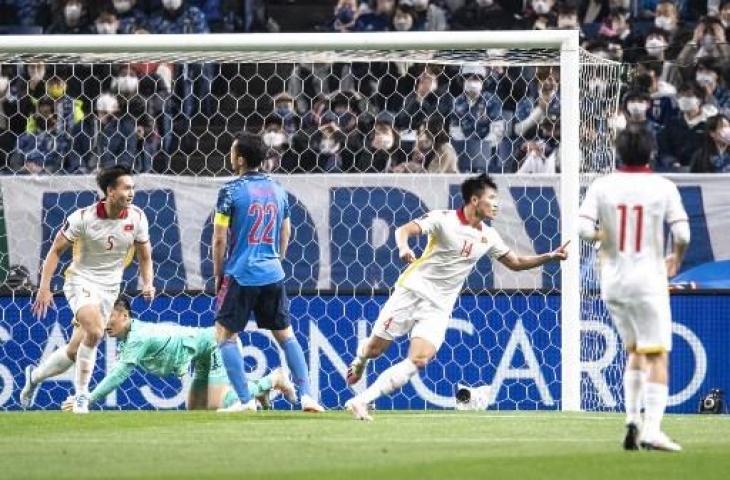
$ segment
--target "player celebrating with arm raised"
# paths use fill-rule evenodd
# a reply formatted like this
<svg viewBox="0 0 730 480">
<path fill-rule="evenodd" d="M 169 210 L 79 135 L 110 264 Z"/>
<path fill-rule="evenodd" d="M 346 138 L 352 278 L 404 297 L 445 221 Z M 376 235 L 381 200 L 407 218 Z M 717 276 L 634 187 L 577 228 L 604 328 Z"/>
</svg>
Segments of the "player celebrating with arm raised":
<svg viewBox="0 0 730 480">
<path fill-rule="evenodd" d="M 373 384 L 360 394 L 346 402 L 346 408 L 351 411 L 356 419 L 372 420 L 366 407 L 382 395 L 390 395 L 405 384 L 434 357 L 444 340 L 451 312 L 465 280 L 479 259 L 486 255 L 498 260 L 512 270 L 522 270 L 534 268 L 555 260 L 565 260 L 568 254 L 564 246 L 550 253 L 532 256 L 518 256 L 507 247 L 496 230 L 485 224 L 483 220 L 493 220 L 497 213 L 497 186 L 487 174 L 465 180 L 461 187 L 464 206 L 456 210 L 433 211 L 398 228 L 395 233 L 400 258 L 410 265 L 401 275 L 391 296 L 381 310 L 370 338 L 358 348 L 357 356 L 349 367 L 347 380 L 350 385 L 356 383 L 364 373 L 368 361 L 381 355 L 397 337 L 410 333 L 410 344 L 408 358 L 394 365 L 381 374 Z M 409 237 L 428 234 L 428 244 L 422 256 L 417 259 L 408 244 Z"/>
<path fill-rule="evenodd" d="M 285 256 L 291 229 L 287 194 L 281 186 L 259 170 L 267 152 L 259 136 L 244 132 L 236 136 L 231 148 L 232 168 L 240 177 L 223 186 L 219 193 L 214 223 L 214 234 L 212 250 L 217 296 L 216 337 L 224 365 L 240 401 L 223 410 L 230 412 L 256 410 L 255 401 L 248 390 L 243 363 L 236 340 L 239 332 L 243 331 L 252 311 L 259 328 L 270 330 L 283 351 L 299 392 L 302 411 L 319 412 L 324 410 L 311 395 L 308 370 L 303 351 L 291 328 L 281 260 Z M 231 237 L 230 248 L 228 242 L 229 231 Z"/>
<path fill-rule="evenodd" d="M 63 252 L 73 245 L 73 259 L 65 274 L 64 293 L 74 316 L 74 331 L 68 344 L 47 357 L 37 368 L 26 367 L 25 384 L 21 394 L 21 405 L 26 408 L 32 405 L 38 385 L 45 379 L 63 373 L 76 362 L 74 382 L 75 394 L 74 413 L 87 413 L 89 398 L 88 387 L 96 359 L 96 352 L 114 303 L 118 295 L 124 269 L 130 262 L 136 247 L 143 296 L 149 300 L 154 296 L 153 273 L 147 218 L 141 209 L 133 205 L 134 185 L 130 169 L 123 166 L 115 166 L 101 171 L 97 176 L 97 183 L 105 197 L 98 203 L 75 211 L 68 218 L 62 230 L 58 232 L 43 264 L 39 289 L 33 307 L 33 313 L 41 319 L 45 316 L 49 307 L 54 305 L 51 289 L 51 280 Z"/>
<path fill-rule="evenodd" d="M 675 185 L 667 179 L 652 173 L 648 166 L 652 152 L 652 138 L 645 130 L 622 131 L 616 142 L 617 152 L 624 165 L 619 172 L 596 179 L 588 189 L 581 210 L 580 236 L 587 241 L 600 241 L 600 272 L 601 294 L 628 353 L 624 376 L 624 387 L 627 431 L 623 448 L 635 451 L 641 445 L 649 449 L 677 451 L 682 449 L 661 431 L 660 424 L 668 399 L 668 356 L 672 343 L 672 330 L 667 277 L 675 275 L 689 243 L 690 233 L 688 218 Z M 664 223 L 671 227 L 673 252 L 664 259 Z M 643 391 L 644 423 L 640 432 L 640 414 Z"/>
<path fill-rule="evenodd" d="M 180 326 L 175 324 L 143 322 L 132 318 L 130 303 L 121 296 L 115 303 L 106 330 L 107 334 L 119 340 L 116 365 L 90 394 L 90 404 L 99 403 L 127 379 L 137 367 L 148 373 L 160 376 L 182 376 L 192 368 L 193 378 L 187 397 L 186 408 L 190 410 L 205 409 L 215 409 L 228 406 L 238 401 L 238 397 L 231 388 L 219 355 L 213 327 L 204 328 Z M 268 406 L 269 393 L 272 388 L 280 391 L 289 399 L 295 397 L 293 386 L 281 368 L 277 369 L 255 382 L 248 382 L 248 390 L 263 406 Z M 64 410 L 70 410 L 75 402 L 71 399 L 64 404 Z"/>
</svg>

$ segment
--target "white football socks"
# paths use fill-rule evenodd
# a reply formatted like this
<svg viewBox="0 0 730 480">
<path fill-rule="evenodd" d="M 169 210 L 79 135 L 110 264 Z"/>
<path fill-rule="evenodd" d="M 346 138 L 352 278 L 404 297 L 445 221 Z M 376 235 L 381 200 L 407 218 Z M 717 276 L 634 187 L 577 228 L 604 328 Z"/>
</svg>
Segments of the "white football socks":
<svg viewBox="0 0 730 480">
<path fill-rule="evenodd" d="M 640 422 L 640 416 L 643 398 L 642 394 L 646 376 L 644 372 L 640 370 L 626 370 L 623 377 L 625 399 L 626 421 L 627 424 L 632 423 L 638 425 Z"/>
<path fill-rule="evenodd" d="M 66 346 L 59 348 L 46 357 L 31 373 L 31 381 L 33 384 L 37 384 L 48 378 L 61 374 L 70 368 L 74 362 L 69 358 L 66 350 Z"/>
<path fill-rule="evenodd" d="M 405 359 L 384 371 L 371 386 L 358 396 L 366 403 L 370 403 L 374 401 L 382 395 L 389 395 L 404 386 L 418 370 L 415 364 L 409 359 Z"/>
<path fill-rule="evenodd" d="M 88 388 L 96 359 L 97 347 L 88 347 L 82 343 L 79 347 L 77 355 L 74 386 L 76 394 L 88 394 Z"/>
<path fill-rule="evenodd" d="M 663 384 L 653 383 L 645 383 L 644 396 L 644 404 L 645 408 L 643 432 L 642 437 L 650 438 L 659 433 L 661 428 L 661 422 L 667 404 L 668 396 L 668 386 Z"/>
</svg>

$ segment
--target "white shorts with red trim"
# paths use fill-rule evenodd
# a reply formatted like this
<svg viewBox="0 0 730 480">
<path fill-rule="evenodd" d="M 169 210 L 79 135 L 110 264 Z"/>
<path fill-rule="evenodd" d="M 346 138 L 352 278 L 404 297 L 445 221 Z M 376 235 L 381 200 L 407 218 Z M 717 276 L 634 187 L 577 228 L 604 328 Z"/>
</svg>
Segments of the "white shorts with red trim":
<svg viewBox="0 0 730 480">
<path fill-rule="evenodd" d="M 672 347 L 672 328 L 671 315 L 668 295 L 654 295 L 618 300 L 614 299 L 606 300 L 608 310 L 626 348 L 644 354 L 670 352 Z"/>
<path fill-rule="evenodd" d="M 389 341 L 410 333 L 410 338 L 421 338 L 426 340 L 438 350 L 444 341 L 446 331 L 449 323 L 450 313 L 444 309 L 440 308 L 430 301 L 405 288 L 397 287 L 382 308 L 373 328 L 373 334 Z"/>
<path fill-rule="evenodd" d="M 110 289 L 107 287 L 103 287 L 83 279 L 74 278 L 66 280 L 63 290 L 69 306 L 74 315 L 73 324 L 77 326 L 76 313 L 83 307 L 87 305 L 98 305 L 105 325 L 107 323 L 113 308 L 114 303 L 118 297 L 119 293 L 119 289 Z"/>
</svg>

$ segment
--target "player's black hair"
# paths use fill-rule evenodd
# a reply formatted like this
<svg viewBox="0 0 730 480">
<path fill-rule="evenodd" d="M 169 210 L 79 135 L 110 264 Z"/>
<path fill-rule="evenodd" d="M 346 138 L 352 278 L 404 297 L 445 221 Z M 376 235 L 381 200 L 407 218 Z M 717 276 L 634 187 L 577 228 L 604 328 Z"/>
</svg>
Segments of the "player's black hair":
<svg viewBox="0 0 730 480">
<path fill-rule="evenodd" d="M 246 163 L 246 168 L 250 170 L 259 168 L 265 159 L 267 150 L 264 143 L 259 135 L 244 131 L 242 131 L 236 135 L 235 139 L 237 143 L 236 147 L 237 155 L 244 158 Z"/>
<path fill-rule="evenodd" d="M 132 311 L 130 302 L 128 298 L 124 295 L 122 293 L 115 301 L 113 305 L 114 310 L 115 309 L 123 309 L 127 311 L 130 315 Z"/>
<path fill-rule="evenodd" d="M 115 166 L 104 169 L 97 174 L 96 180 L 98 186 L 105 196 L 107 193 L 107 189 L 111 187 L 114 188 L 119 177 L 127 175 L 132 175 L 132 171 L 131 168 L 123 165 L 115 165 Z"/>
<path fill-rule="evenodd" d="M 642 166 L 650 163 L 653 147 L 653 143 L 651 135 L 648 131 L 642 128 L 627 128 L 618 134 L 616 141 L 616 148 L 619 157 L 625 165 L 632 166 Z"/>
<path fill-rule="evenodd" d="M 497 186 L 493 179 L 488 174 L 484 173 L 477 176 L 469 178 L 462 183 L 461 188 L 463 202 L 467 203 L 471 200 L 472 196 L 480 196 L 488 187 L 497 191 Z"/>
</svg>

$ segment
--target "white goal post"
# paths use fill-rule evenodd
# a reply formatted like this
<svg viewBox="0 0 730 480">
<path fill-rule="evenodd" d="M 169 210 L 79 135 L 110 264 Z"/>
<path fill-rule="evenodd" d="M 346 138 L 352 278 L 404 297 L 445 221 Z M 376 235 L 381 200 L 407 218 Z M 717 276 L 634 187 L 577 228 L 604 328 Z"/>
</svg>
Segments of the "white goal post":
<svg viewBox="0 0 730 480">
<path fill-rule="evenodd" d="M 502 56 L 506 50 L 536 50 L 533 54 L 538 61 L 543 51 L 551 51 L 559 57 L 560 85 L 560 123 L 559 226 L 561 244 L 569 243 L 570 258 L 561 265 L 560 312 L 561 357 L 560 368 L 560 409 L 567 411 L 581 411 L 581 259 L 577 225 L 582 176 L 588 170 L 582 167 L 581 138 L 581 61 L 590 55 L 580 50 L 578 30 L 548 30 L 544 31 L 512 31 L 361 33 L 151 35 L 3 36 L 0 45 L 0 63 L 27 62 L 29 58 L 37 58 L 47 62 L 75 62 L 82 63 L 113 62 L 116 57 L 128 61 L 149 59 L 194 62 L 234 62 L 243 59 L 256 63 L 259 56 L 275 62 L 279 51 L 293 54 L 297 61 L 334 62 L 343 58 L 352 61 L 372 57 L 380 52 L 398 52 L 405 60 L 425 63 L 459 61 L 459 52 L 479 52 L 475 55 L 464 55 L 465 63 L 482 63 L 486 65 L 507 65 L 509 61 Z M 456 60 L 449 60 L 432 52 L 450 51 Z M 614 110 L 618 105 L 617 93 L 612 101 Z"/>
</svg>

